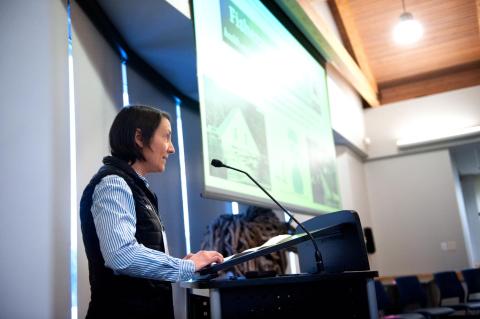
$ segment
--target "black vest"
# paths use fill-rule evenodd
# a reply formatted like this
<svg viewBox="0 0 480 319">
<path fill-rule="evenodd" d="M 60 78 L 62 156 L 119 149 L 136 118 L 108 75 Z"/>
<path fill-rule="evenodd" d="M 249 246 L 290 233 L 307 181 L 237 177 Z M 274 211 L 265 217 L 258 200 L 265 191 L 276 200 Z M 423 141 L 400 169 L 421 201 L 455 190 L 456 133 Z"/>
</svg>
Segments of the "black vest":
<svg viewBox="0 0 480 319">
<path fill-rule="evenodd" d="M 103 177 L 110 175 L 117 175 L 124 179 L 132 191 L 135 203 L 136 219 L 136 230 L 135 237 L 138 242 L 149 248 L 165 252 L 162 234 L 162 226 L 158 213 L 158 205 L 156 196 L 146 186 L 144 182 L 127 163 L 117 158 L 109 156 L 104 158 L 103 163 L 105 164 L 91 180 L 84 191 L 80 204 L 80 215 L 82 235 L 89 266 L 89 277 L 91 289 L 91 298 L 87 318 L 174 318 L 171 282 L 161 281 L 114 274 L 112 269 L 106 267 L 100 250 L 99 241 L 96 231 L 91 211 L 93 191 Z"/>
</svg>

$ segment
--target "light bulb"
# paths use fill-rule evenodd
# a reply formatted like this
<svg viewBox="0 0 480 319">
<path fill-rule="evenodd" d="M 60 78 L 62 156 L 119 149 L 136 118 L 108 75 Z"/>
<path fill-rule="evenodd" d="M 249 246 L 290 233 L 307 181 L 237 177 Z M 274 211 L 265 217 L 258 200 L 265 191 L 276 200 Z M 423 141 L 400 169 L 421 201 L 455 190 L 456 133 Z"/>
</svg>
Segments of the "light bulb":
<svg viewBox="0 0 480 319">
<path fill-rule="evenodd" d="M 411 44 L 417 41 L 422 37 L 423 33 L 423 28 L 421 24 L 416 20 L 414 20 L 412 15 L 408 12 L 404 12 L 400 17 L 400 22 L 394 27 L 393 34 L 395 42 L 405 45 L 407 44 Z"/>
</svg>

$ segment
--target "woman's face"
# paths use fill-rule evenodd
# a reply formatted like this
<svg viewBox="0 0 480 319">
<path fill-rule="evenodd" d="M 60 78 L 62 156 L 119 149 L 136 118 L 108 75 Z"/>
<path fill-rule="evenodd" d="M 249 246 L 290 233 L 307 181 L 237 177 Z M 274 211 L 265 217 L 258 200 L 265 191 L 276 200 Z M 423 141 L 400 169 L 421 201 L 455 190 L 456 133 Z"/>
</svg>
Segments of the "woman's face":
<svg viewBox="0 0 480 319">
<path fill-rule="evenodd" d="M 160 124 L 155 131 L 152 137 L 150 143 L 150 147 L 143 142 L 143 148 L 142 150 L 145 161 L 141 161 L 143 173 L 162 172 L 165 170 L 166 164 L 167 159 L 169 155 L 174 153 L 175 151 L 174 147 L 171 140 L 171 126 L 170 121 L 166 118 L 162 118 Z"/>
</svg>

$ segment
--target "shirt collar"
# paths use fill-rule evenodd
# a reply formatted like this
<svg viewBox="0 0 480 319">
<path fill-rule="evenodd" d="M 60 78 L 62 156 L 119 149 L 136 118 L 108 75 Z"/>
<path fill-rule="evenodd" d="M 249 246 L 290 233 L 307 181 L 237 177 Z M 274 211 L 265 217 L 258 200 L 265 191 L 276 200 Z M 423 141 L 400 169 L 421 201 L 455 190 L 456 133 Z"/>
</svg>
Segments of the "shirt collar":
<svg viewBox="0 0 480 319">
<path fill-rule="evenodd" d="M 147 179 L 143 176 L 139 174 L 135 171 L 135 172 L 140 179 L 144 182 L 147 187 L 148 188 L 149 188 L 149 184 Z"/>
</svg>

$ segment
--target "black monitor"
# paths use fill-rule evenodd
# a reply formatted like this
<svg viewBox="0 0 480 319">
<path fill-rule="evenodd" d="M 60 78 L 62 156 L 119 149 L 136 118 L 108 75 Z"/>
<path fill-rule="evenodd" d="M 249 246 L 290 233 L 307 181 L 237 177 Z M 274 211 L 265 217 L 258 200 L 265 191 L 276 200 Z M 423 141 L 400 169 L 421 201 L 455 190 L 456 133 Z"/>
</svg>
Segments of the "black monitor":
<svg viewBox="0 0 480 319">
<path fill-rule="evenodd" d="M 324 268 L 327 273 L 338 273 L 346 271 L 361 271 L 370 270 L 366 248 L 362 228 L 358 214 L 354 211 L 348 210 L 344 210 L 315 217 L 301 224 L 310 231 L 341 224 L 342 228 L 338 231 L 316 237 L 316 241 L 323 258 Z M 316 270 L 313 245 L 311 241 L 305 241 L 297 245 L 301 273 L 314 273 Z M 297 227 L 296 233 L 300 234 L 304 233 L 300 227 Z"/>
</svg>

